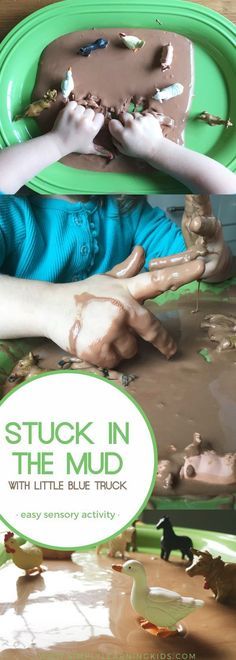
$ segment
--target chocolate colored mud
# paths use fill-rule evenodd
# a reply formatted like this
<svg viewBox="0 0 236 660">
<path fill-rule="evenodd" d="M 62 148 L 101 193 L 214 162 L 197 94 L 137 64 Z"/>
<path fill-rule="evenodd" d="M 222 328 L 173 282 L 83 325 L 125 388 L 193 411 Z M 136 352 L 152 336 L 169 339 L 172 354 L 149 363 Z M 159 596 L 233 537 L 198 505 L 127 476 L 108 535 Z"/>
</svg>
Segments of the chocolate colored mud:
<svg viewBox="0 0 236 660">
<path fill-rule="evenodd" d="M 132 29 L 136 36 L 145 41 L 145 46 L 135 53 L 124 46 L 119 37 L 120 32 L 130 33 L 130 28 L 116 28 L 109 29 L 82 30 L 61 37 L 50 44 L 43 53 L 40 61 L 35 88 L 33 94 L 33 100 L 40 99 L 48 88 L 55 88 L 59 91 L 61 81 L 69 65 L 72 67 L 75 84 L 75 99 L 98 111 L 102 110 L 106 115 L 117 116 L 120 112 L 128 109 L 131 101 L 137 104 L 141 97 L 144 101 L 144 109 L 152 108 L 154 112 L 164 114 L 168 119 L 167 125 L 163 124 L 163 133 L 175 142 L 182 143 L 188 110 L 191 101 L 193 77 L 192 64 L 192 43 L 186 38 L 177 34 L 160 30 Z M 111 161 L 100 156 L 71 154 L 62 159 L 63 164 L 79 169 L 114 172 L 131 172 L 147 170 L 148 166 L 143 163 L 116 153 L 116 157 Z M 166 87 L 177 81 L 185 87 L 182 95 L 160 104 L 152 99 L 155 89 Z M 46 132 L 52 127 L 59 110 L 64 106 L 62 96 L 59 92 L 56 103 L 48 110 L 42 113 L 38 119 L 41 131 Z M 101 37 L 110 41 L 106 49 L 94 51 L 90 57 L 83 57 L 78 54 L 79 49 Z M 106 125 L 100 132 L 95 141 L 110 151 L 116 152 Z M 170 69 L 162 70 L 161 63 L 163 49 L 170 41 L 173 48 L 173 59 Z"/>
</svg>

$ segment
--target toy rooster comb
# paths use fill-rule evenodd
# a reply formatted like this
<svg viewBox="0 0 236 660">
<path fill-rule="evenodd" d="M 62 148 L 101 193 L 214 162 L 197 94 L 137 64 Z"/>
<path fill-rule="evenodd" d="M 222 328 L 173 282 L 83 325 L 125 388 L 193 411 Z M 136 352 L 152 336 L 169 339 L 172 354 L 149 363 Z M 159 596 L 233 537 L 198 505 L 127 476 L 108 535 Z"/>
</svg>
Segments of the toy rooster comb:
<svg viewBox="0 0 236 660">
<path fill-rule="evenodd" d="M 8 541 L 9 539 L 10 541 L 10 538 L 14 537 L 14 533 L 9 531 L 9 532 L 6 533 L 4 537 L 4 543 Z"/>
</svg>

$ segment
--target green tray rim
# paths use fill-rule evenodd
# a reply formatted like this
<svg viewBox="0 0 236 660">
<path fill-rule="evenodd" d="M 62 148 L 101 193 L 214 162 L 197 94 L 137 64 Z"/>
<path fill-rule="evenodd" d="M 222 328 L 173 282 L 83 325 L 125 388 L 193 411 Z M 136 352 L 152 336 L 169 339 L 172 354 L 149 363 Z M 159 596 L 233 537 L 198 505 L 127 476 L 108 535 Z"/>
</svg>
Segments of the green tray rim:
<svg viewBox="0 0 236 660">
<path fill-rule="evenodd" d="M 97 191 L 101 194 L 120 192 L 132 194 L 149 194 L 157 191 L 158 185 L 154 176 L 152 180 L 142 175 L 134 177 L 129 175 L 121 174 L 90 172 L 83 170 L 78 171 L 71 168 L 67 168 L 80 175 L 76 184 L 66 185 L 62 184 L 55 187 L 54 180 L 63 178 L 63 172 L 61 168 L 65 168 L 62 164 L 56 163 L 43 171 L 28 183 L 30 188 L 41 194 L 71 194 L 75 194 L 80 192 L 90 194 Z M 66 0 L 67 11 L 72 8 L 87 13 L 94 9 L 95 4 L 99 5 L 100 16 L 108 10 L 112 20 L 112 11 L 127 12 L 135 9 L 146 14 L 151 11 L 157 13 L 167 15 L 176 11 L 185 13 L 187 8 L 191 17 L 205 23 L 212 28 L 217 29 L 218 34 L 224 37 L 227 32 L 227 42 L 234 46 L 236 38 L 236 26 L 222 15 L 204 6 L 180 0 L 170 0 L 166 3 L 161 2 L 162 10 L 154 1 L 147 4 L 143 10 L 142 0 L 129 0 L 128 5 L 124 3 L 110 6 L 109 0 L 103 0 L 103 4 L 99 4 L 98 0 L 88 4 L 82 0 L 78 4 L 78 0 Z M 11 40 L 19 40 L 31 28 L 38 22 L 38 18 L 57 16 L 58 12 L 65 9 L 65 0 L 38 10 L 24 19 L 6 36 L 1 45 L 0 66 L 4 64 L 5 60 L 14 45 Z M 172 193 L 186 192 L 187 188 L 173 179 L 158 174 L 161 193 L 169 192 L 170 188 Z M 236 169 L 236 156 L 227 164 L 232 170 Z M 0 123 L 0 135 L 3 139 L 5 147 L 7 142 Z M 231 152 L 230 139 L 227 145 Z"/>
</svg>

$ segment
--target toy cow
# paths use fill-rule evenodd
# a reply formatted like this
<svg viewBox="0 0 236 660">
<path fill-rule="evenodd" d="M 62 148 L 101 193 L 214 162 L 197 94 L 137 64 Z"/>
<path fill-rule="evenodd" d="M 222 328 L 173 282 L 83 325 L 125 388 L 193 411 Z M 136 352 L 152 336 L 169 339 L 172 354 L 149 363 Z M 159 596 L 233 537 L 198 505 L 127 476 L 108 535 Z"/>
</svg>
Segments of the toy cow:
<svg viewBox="0 0 236 660">
<path fill-rule="evenodd" d="M 189 576 L 192 577 L 199 575 L 203 576 L 205 578 L 204 589 L 210 589 L 213 591 L 216 601 L 222 603 L 236 603 L 236 563 L 225 563 L 220 556 L 214 557 L 207 551 L 200 551 L 192 549 L 194 557 L 193 562 L 186 570 Z"/>
</svg>

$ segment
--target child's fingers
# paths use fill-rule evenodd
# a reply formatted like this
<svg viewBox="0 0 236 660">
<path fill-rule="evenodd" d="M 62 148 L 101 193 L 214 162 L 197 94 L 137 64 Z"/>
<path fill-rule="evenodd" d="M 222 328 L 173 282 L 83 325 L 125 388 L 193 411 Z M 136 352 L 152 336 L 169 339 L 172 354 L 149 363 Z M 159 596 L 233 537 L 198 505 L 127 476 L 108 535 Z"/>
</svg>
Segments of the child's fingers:
<svg viewBox="0 0 236 660">
<path fill-rule="evenodd" d="M 83 107 L 78 105 L 76 101 L 69 101 L 66 105 L 64 110 L 64 114 L 69 114 L 73 111 L 79 107 Z"/>
<path fill-rule="evenodd" d="M 109 128 L 109 130 L 113 138 L 119 142 L 119 141 L 122 137 L 123 132 L 124 128 L 122 124 L 119 120 L 115 119 L 111 119 L 108 126 Z"/>
<path fill-rule="evenodd" d="M 212 238 L 215 242 L 215 240 L 218 236 L 222 234 L 221 223 L 213 216 L 208 217 L 204 216 L 197 216 L 190 220 L 188 227 L 189 231 L 206 238 L 207 238 L 209 242 Z"/>
<path fill-rule="evenodd" d="M 124 261 L 120 263 L 115 266 L 109 271 L 105 274 L 117 278 L 129 278 L 137 275 L 140 271 L 144 264 L 145 258 L 145 254 L 144 250 L 142 246 L 135 246 L 130 255 Z"/>
<path fill-rule="evenodd" d="M 168 358 L 172 357 L 176 353 L 177 347 L 175 342 L 161 323 L 151 312 L 144 307 L 140 308 L 139 306 L 136 314 L 131 316 L 129 323 L 130 327 L 142 338 L 146 341 L 150 343 Z"/>
<path fill-rule="evenodd" d="M 171 266 L 179 266 L 194 260 L 200 256 L 205 256 L 207 253 L 207 248 L 203 245 L 198 247 L 197 242 L 195 245 L 182 252 L 165 257 L 153 258 L 149 263 L 148 267 L 149 271 L 157 270 L 165 268 Z"/>
<path fill-rule="evenodd" d="M 121 153 L 125 155 L 128 155 L 125 150 L 125 149 L 122 144 L 113 138 L 112 141 L 115 148 Z"/>
<path fill-rule="evenodd" d="M 104 115 L 101 113 L 96 113 L 93 120 L 93 125 L 97 131 L 98 132 L 102 127 L 104 123 L 105 119 Z"/>
<path fill-rule="evenodd" d="M 114 346 L 119 355 L 121 359 L 130 359 L 134 357 L 137 353 L 138 347 L 137 339 L 135 335 L 126 329 L 122 334 L 121 332 L 118 338 L 114 343 Z"/>
<path fill-rule="evenodd" d="M 166 257 L 154 258 L 149 262 L 148 266 L 148 270 L 151 271 L 157 270 L 169 267 L 169 266 L 178 265 L 178 266 L 191 260 L 192 259 L 188 257 L 189 253 L 187 250 L 186 252 L 184 252 L 169 256 Z"/>
<path fill-rule="evenodd" d="M 74 119 L 76 116 L 76 119 L 80 119 L 83 116 L 85 112 L 85 110 L 84 106 L 81 106 L 76 104 L 76 107 L 69 108 L 68 115 Z M 73 105 L 71 104 L 76 102 L 71 102 L 70 105 Z"/>
<path fill-rule="evenodd" d="M 86 119 L 92 121 L 94 119 L 95 115 L 95 113 L 93 109 L 91 108 L 86 108 L 84 114 L 84 119 Z"/>
<path fill-rule="evenodd" d="M 128 128 L 132 126 L 134 122 L 134 116 L 130 113 L 125 112 L 121 112 L 119 115 L 119 118 L 121 123 L 124 127 L 128 127 Z"/>
<path fill-rule="evenodd" d="M 90 142 L 85 153 L 92 155 L 101 156 L 108 159 L 109 161 L 113 160 L 114 156 L 114 154 L 105 148 L 101 145 L 98 145 L 93 142 Z"/>
<path fill-rule="evenodd" d="M 200 258 L 194 261 L 177 266 L 168 267 L 160 270 L 147 273 L 142 273 L 132 278 L 127 280 L 126 284 L 131 295 L 138 301 L 143 301 L 155 297 L 168 290 L 175 290 L 184 284 L 200 279 L 203 274 L 205 269 L 205 265 L 203 260 Z"/>
</svg>

